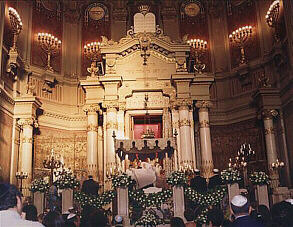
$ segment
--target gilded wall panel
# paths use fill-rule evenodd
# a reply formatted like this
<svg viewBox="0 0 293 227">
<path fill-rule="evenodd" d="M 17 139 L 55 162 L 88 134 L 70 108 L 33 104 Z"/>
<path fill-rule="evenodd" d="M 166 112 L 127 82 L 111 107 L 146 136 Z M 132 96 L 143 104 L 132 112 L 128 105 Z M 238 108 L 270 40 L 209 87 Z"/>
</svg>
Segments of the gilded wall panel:
<svg viewBox="0 0 293 227">
<path fill-rule="evenodd" d="M 65 167 L 70 169 L 74 171 L 78 178 L 86 174 L 86 161 L 87 137 L 86 132 L 69 132 L 65 130 L 58 130 L 54 129 L 50 130 L 42 128 L 39 130 L 42 132 L 41 135 L 36 135 L 34 144 L 35 148 L 34 171 L 35 177 L 45 174 L 49 171 L 43 168 L 43 160 L 47 158 L 51 153 L 52 148 L 55 155 L 65 163 Z"/>
</svg>

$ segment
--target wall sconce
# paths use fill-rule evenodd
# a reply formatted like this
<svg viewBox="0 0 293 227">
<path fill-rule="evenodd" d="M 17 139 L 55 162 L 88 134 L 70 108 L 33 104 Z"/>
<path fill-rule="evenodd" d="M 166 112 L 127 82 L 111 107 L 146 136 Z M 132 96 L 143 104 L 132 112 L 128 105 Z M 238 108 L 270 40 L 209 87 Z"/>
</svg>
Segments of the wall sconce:
<svg viewBox="0 0 293 227">
<path fill-rule="evenodd" d="M 279 16 L 280 12 L 280 2 L 279 0 L 275 0 L 270 6 L 265 17 L 267 23 L 269 27 L 274 28 L 275 32 L 274 37 L 277 42 L 279 41 L 279 35 L 277 31 L 278 27 Z"/>
<path fill-rule="evenodd" d="M 94 77 L 99 75 L 99 68 L 97 63 L 100 61 L 101 61 L 101 50 L 100 48 L 102 44 L 99 42 L 91 42 L 93 43 L 89 43 L 85 45 L 84 46 L 84 53 L 87 58 L 91 60 L 91 67 L 87 68 L 87 70 L 91 75 L 91 77 Z"/>
<path fill-rule="evenodd" d="M 201 59 L 206 52 L 207 48 L 207 41 L 202 40 L 198 39 L 192 39 L 187 41 L 187 42 L 191 47 L 191 52 L 190 54 L 193 59 L 194 57 L 195 62 L 194 65 L 194 69 L 197 73 L 201 74 L 204 70 L 206 67 L 206 65 L 205 64 L 201 62 L 200 57 Z"/>
<path fill-rule="evenodd" d="M 276 169 L 277 170 L 285 166 L 284 162 L 280 161 L 277 159 L 275 162 L 271 163 L 271 165 L 272 169 Z"/>
<path fill-rule="evenodd" d="M 59 39 L 48 33 L 38 33 L 38 43 L 43 51 L 47 54 L 47 63 L 46 70 L 51 71 L 49 72 L 54 72 L 54 71 L 51 65 L 51 57 L 58 54 L 61 47 L 61 42 Z"/>
<path fill-rule="evenodd" d="M 252 26 L 245 26 L 240 28 L 239 28 L 232 32 L 233 33 L 229 35 L 229 38 L 230 42 L 237 44 L 239 46 L 241 55 L 240 61 L 240 65 L 246 64 L 247 62 L 247 60 L 245 56 L 244 46 L 247 40 L 251 37 L 252 33 Z"/>
</svg>

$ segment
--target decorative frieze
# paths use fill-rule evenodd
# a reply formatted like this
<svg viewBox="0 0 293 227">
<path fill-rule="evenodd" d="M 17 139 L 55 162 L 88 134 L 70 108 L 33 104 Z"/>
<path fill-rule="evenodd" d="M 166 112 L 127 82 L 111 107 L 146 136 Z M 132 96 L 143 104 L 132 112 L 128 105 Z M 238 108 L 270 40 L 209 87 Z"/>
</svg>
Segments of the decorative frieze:
<svg viewBox="0 0 293 227">
<path fill-rule="evenodd" d="M 36 128 L 38 128 L 38 124 L 36 120 L 37 119 L 31 118 L 27 118 L 23 119 L 19 119 L 18 122 L 17 122 L 19 126 L 23 127 L 28 126 L 32 126 Z"/>
<path fill-rule="evenodd" d="M 78 122 L 82 121 L 86 121 L 86 117 L 84 116 L 79 116 L 75 117 L 61 114 L 57 113 L 47 112 L 49 111 L 44 111 L 43 116 L 54 118 L 66 121 L 78 121 Z"/>
</svg>

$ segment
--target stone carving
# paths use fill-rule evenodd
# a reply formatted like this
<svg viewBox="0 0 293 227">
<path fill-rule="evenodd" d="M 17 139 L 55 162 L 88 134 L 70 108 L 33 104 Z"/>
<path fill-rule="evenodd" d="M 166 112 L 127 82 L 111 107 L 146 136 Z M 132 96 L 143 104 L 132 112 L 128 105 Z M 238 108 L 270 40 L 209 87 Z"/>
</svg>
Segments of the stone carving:
<svg viewBox="0 0 293 227">
<path fill-rule="evenodd" d="M 209 128 L 210 124 L 209 121 L 205 120 L 204 120 L 200 122 L 199 125 L 200 128 Z"/>
<path fill-rule="evenodd" d="M 190 126 L 190 120 L 188 119 L 182 119 L 184 120 L 180 120 L 179 123 L 179 127 L 188 126 Z"/>
<path fill-rule="evenodd" d="M 93 104 L 95 105 L 85 105 L 83 109 L 83 111 L 87 113 L 87 114 L 90 113 L 94 113 L 99 112 L 101 115 L 102 111 L 99 105 L 97 104 Z"/>
<path fill-rule="evenodd" d="M 207 109 L 212 107 L 212 102 L 210 101 L 199 101 L 196 103 L 196 107 L 200 109 L 199 111 L 203 110 L 201 111 L 206 111 Z"/>
<path fill-rule="evenodd" d="M 278 115 L 278 111 L 274 109 L 269 109 L 271 110 L 266 109 L 261 112 L 263 113 L 261 113 L 264 119 L 272 119 L 272 118 L 277 116 Z"/>
<path fill-rule="evenodd" d="M 93 124 L 89 124 L 87 127 L 87 131 L 90 132 L 88 131 L 93 131 L 98 132 L 98 126 Z"/>
</svg>

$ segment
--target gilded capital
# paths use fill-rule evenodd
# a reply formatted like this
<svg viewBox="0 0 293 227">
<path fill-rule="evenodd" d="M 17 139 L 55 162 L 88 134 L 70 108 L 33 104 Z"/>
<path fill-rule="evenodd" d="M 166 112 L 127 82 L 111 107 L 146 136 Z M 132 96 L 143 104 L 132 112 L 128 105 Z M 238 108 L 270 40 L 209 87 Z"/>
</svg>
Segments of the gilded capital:
<svg viewBox="0 0 293 227">
<path fill-rule="evenodd" d="M 88 124 L 87 129 L 88 132 L 92 131 L 97 132 L 98 132 L 98 126 L 94 124 Z"/>
<path fill-rule="evenodd" d="M 180 99 L 182 100 L 178 100 L 175 102 L 176 106 L 180 109 L 178 110 L 187 109 L 189 110 L 190 107 L 192 107 L 193 101 L 190 99 Z"/>
<path fill-rule="evenodd" d="M 209 128 L 210 125 L 208 120 L 204 120 L 199 122 L 199 127 L 202 128 Z"/>
<path fill-rule="evenodd" d="M 38 128 L 38 123 L 36 119 L 34 118 L 26 118 L 24 119 L 19 119 L 17 123 L 18 123 L 19 126 L 23 127 L 27 126 L 31 126 L 37 128 Z"/>
<path fill-rule="evenodd" d="M 126 102 L 119 102 L 119 111 L 125 111 L 126 109 Z"/>
<path fill-rule="evenodd" d="M 179 123 L 179 127 L 187 126 L 191 126 L 189 125 L 191 124 L 189 119 L 182 119 L 184 120 L 180 120 Z"/>
<path fill-rule="evenodd" d="M 265 119 L 272 119 L 272 118 L 277 116 L 278 115 L 278 111 L 274 109 L 266 109 L 262 111 L 261 114 L 264 120 Z"/>
<path fill-rule="evenodd" d="M 97 104 L 92 104 L 90 105 L 86 105 L 83 107 L 83 111 L 87 113 L 88 114 L 92 113 L 92 114 L 97 112 L 101 113 L 101 109 L 99 105 Z"/>
<path fill-rule="evenodd" d="M 197 101 L 196 103 L 196 107 L 200 109 L 204 109 L 205 110 L 212 107 L 212 102 L 210 101 Z"/>
<path fill-rule="evenodd" d="M 119 102 L 116 100 L 112 100 L 110 101 L 104 101 L 102 104 L 103 108 L 106 108 L 107 110 L 107 112 L 116 111 L 119 107 Z"/>
</svg>

